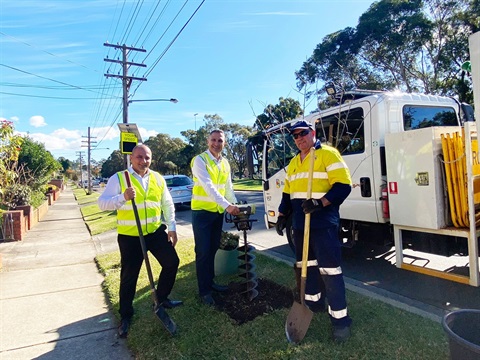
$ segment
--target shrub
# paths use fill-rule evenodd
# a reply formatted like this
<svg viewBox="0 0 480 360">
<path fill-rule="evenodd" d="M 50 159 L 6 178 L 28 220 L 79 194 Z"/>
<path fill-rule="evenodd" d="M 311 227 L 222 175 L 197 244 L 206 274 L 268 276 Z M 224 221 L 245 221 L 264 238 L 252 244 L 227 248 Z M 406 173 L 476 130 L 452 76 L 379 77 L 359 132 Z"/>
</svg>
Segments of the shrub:
<svg viewBox="0 0 480 360">
<path fill-rule="evenodd" d="M 17 206 L 30 205 L 31 198 L 32 194 L 32 190 L 28 186 L 21 184 L 13 184 L 7 187 L 6 186 L 3 196 L 3 204 L 9 209 L 16 209 Z"/>
<path fill-rule="evenodd" d="M 239 244 L 239 239 L 240 239 L 239 235 L 228 232 L 222 231 L 222 234 L 220 242 L 220 246 L 219 248 L 223 250 L 233 250 L 237 248 Z"/>
</svg>

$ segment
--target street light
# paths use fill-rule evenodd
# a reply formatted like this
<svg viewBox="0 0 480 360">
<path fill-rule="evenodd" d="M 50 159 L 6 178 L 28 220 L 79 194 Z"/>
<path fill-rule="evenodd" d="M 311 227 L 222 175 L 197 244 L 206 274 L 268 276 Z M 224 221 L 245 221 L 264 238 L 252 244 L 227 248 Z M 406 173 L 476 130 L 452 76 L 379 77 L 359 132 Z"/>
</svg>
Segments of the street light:
<svg viewBox="0 0 480 360">
<path fill-rule="evenodd" d="M 178 99 L 172 98 L 170 99 L 151 99 L 137 100 L 133 100 L 133 99 L 128 101 L 128 105 L 129 104 L 133 102 L 139 102 L 156 101 L 166 101 L 174 103 L 178 103 Z"/>
</svg>

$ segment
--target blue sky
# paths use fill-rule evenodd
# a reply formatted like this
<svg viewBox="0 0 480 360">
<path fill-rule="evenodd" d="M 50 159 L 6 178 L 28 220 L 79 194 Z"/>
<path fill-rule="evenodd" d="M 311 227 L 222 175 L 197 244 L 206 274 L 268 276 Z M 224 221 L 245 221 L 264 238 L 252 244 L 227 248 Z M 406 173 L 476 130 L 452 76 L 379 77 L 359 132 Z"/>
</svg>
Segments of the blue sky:
<svg viewBox="0 0 480 360">
<path fill-rule="evenodd" d="M 85 143 L 89 126 L 97 148 L 91 152 L 93 159 L 107 158 L 119 145 L 118 123 L 122 123 L 121 81 L 104 77 L 105 73 L 117 74 L 121 67 L 103 60 L 121 58 L 121 52 L 105 46 L 105 42 L 146 49 L 146 53 L 132 52 L 127 60 L 146 64 L 145 68 L 132 66 L 128 75 L 147 77 L 147 81 L 133 81 L 130 90 L 131 100 L 167 99 L 176 98 L 178 103 L 163 101 L 134 102 L 130 104 L 128 122 L 138 124 L 143 140 L 160 132 L 182 138 L 180 131 L 201 127 L 204 114 L 218 114 L 228 123 L 251 125 L 267 104 L 277 104 L 280 97 L 292 97 L 303 103 L 303 96 L 296 91 L 294 74 L 327 34 L 357 25 L 359 17 L 374 1 L 350 0 L 312 1 L 246 0 L 195 0 L 134 1 L 125 0 L 0 0 L 0 118 L 13 121 L 17 131 L 45 144 L 55 157 L 63 156 L 71 160 L 77 159 L 80 151 L 86 151 Z M 312 101 L 306 107 L 307 113 L 316 107 Z"/>
</svg>

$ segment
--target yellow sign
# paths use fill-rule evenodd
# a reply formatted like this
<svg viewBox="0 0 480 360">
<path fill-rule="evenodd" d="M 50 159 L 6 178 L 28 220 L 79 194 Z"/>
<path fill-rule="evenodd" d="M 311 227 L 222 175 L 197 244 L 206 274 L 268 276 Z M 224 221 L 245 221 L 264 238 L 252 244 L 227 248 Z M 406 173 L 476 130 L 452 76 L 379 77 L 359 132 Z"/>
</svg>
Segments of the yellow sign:
<svg viewBox="0 0 480 360">
<path fill-rule="evenodd" d="M 131 154 L 134 147 L 138 144 L 138 140 L 135 134 L 126 132 L 121 132 L 121 136 L 120 149 L 122 154 Z"/>
<path fill-rule="evenodd" d="M 121 141 L 134 142 L 138 143 L 138 140 L 134 133 L 122 132 L 121 133 Z"/>
</svg>

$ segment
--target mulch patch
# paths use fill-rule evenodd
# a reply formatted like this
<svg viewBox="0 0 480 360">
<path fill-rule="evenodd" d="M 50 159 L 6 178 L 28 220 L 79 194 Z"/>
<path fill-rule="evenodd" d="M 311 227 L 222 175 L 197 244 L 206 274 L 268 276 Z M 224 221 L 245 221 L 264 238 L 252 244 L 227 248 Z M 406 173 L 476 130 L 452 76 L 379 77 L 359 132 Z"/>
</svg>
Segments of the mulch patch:
<svg viewBox="0 0 480 360">
<path fill-rule="evenodd" d="M 291 308 L 294 298 L 293 290 L 280 285 L 268 279 L 259 278 L 257 287 L 254 289 L 258 291 L 258 296 L 251 300 L 249 298 L 249 294 L 244 292 L 246 285 L 239 283 L 230 283 L 228 292 L 222 293 L 215 293 L 213 296 L 216 302 L 216 309 L 224 312 L 239 325 L 243 324 L 265 314 L 281 308 Z"/>
</svg>

